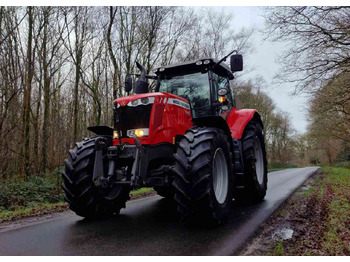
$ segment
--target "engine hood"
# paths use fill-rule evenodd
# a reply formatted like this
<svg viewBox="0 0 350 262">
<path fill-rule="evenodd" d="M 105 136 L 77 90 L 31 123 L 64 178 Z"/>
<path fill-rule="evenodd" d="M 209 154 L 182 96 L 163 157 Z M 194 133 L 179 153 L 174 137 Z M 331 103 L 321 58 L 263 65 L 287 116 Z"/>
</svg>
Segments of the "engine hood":
<svg viewBox="0 0 350 262">
<path fill-rule="evenodd" d="M 123 97 L 121 97 L 113 101 L 113 103 L 115 103 L 122 107 L 125 106 L 127 106 L 131 101 L 140 99 L 145 98 L 150 98 L 154 97 L 157 100 L 161 99 L 162 97 L 167 98 L 171 98 L 179 100 L 188 104 L 189 104 L 188 100 L 186 100 L 186 99 L 173 94 L 162 92 L 155 92 L 153 93 L 149 93 L 139 94 Z"/>
</svg>

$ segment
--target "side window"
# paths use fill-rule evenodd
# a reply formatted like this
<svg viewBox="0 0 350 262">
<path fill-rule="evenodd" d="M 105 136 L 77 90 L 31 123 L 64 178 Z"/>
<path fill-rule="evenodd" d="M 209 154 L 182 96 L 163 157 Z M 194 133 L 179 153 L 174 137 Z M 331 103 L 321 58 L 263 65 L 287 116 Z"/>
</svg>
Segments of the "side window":
<svg viewBox="0 0 350 262">
<path fill-rule="evenodd" d="M 229 103 L 229 105 L 230 109 L 233 105 L 233 100 L 231 90 L 229 85 L 229 81 L 227 77 L 223 77 L 218 75 L 214 73 L 213 74 L 214 78 L 215 100 L 218 100 L 217 93 L 218 89 L 225 88 L 227 88 L 229 92 L 226 96 L 227 99 Z"/>
</svg>

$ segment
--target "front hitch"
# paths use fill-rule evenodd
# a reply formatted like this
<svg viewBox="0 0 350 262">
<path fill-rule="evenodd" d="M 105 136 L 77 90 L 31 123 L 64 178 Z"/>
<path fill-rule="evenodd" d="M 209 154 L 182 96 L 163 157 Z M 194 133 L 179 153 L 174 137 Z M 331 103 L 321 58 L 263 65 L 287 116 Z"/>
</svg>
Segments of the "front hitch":
<svg viewBox="0 0 350 262">
<path fill-rule="evenodd" d="M 132 168 L 131 175 L 131 185 L 134 186 L 138 186 L 139 183 L 138 178 L 140 161 L 140 157 L 142 153 L 142 144 L 140 140 L 138 140 L 136 136 L 133 137 L 136 148 L 136 152 L 134 162 Z"/>
<path fill-rule="evenodd" d="M 104 154 L 107 150 L 108 146 L 107 141 L 107 139 L 103 137 L 100 137 L 96 139 L 95 144 L 95 157 L 93 175 L 93 181 L 96 186 L 101 187 L 106 187 L 108 186 L 108 182 L 106 178 L 104 176 Z"/>
<path fill-rule="evenodd" d="M 143 184 L 143 182 L 139 175 L 140 171 L 140 163 L 143 152 L 143 147 L 141 141 L 134 137 L 135 145 L 125 145 L 123 144 L 115 146 L 109 146 L 107 138 L 101 137 L 96 140 L 95 145 L 95 157 L 93 175 L 93 181 L 96 187 L 106 188 L 112 185 L 112 184 L 129 185 L 133 187 L 137 187 Z M 125 166 L 121 170 L 117 170 L 117 175 L 116 170 L 117 162 L 119 158 L 124 159 L 126 158 L 133 159 L 133 163 L 131 167 L 130 174 L 130 180 L 122 179 L 122 177 L 126 175 Z M 104 157 L 108 158 L 108 170 L 105 165 L 107 161 Z M 121 180 L 118 179 L 121 175 Z"/>
</svg>

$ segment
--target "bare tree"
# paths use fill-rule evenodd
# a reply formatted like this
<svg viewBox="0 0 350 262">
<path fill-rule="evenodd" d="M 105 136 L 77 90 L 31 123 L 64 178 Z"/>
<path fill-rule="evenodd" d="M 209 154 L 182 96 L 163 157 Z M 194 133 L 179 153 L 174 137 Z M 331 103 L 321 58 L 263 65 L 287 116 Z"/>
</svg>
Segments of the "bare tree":
<svg viewBox="0 0 350 262">
<path fill-rule="evenodd" d="M 27 177 L 30 175 L 29 159 L 30 155 L 30 148 L 29 150 L 30 142 L 30 110 L 31 102 L 32 82 L 34 71 L 33 51 L 32 47 L 33 39 L 33 28 L 34 20 L 33 7 L 28 7 L 27 11 L 28 13 L 28 31 L 27 46 L 26 69 L 26 87 L 24 91 L 23 117 L 23 123 L 24 151 L 24 162 L 23 166 L 24 176 Z"/>
<path fill-rule="evenodd" d="M 296 83 L 296 91 L 314 91 L 321 87 L 325 80 L 329 80 L 335 75 L 349 70 L 350 66 L 350 42 L 349 25 L 350 7 L 326 7 L 322 6 L 318 7 L 293 6 L 291 7 L 276 7 L 266 8 L 265 16 L 267 28 L 266 33 L 267 37 L 273 41 L 287 41 L 290 43 L 287 49 L 280 58 L 279 62 L 283 65 L 280 72 L 277 76 L 278 82 L 282 83 L 287 82 Z"/>
</svg>

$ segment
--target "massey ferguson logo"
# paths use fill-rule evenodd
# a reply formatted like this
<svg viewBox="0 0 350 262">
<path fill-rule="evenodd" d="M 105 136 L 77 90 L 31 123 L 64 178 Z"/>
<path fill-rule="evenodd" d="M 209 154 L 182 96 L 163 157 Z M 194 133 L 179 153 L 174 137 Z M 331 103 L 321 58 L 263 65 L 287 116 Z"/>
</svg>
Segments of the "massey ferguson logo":
<svg viewBox="0 0 350 262">
<path fill-rule="evenodd" d="M 122 101 L 120 102 L 121 106 L 125 106 L 126 105 L 126 101 Z"/>
<path fill-rule="evenodd" d="M 160 98 L 160 99 L 159 103 L 163 104 L 164 103 L 165 105 L 167 98 Z"/>
</svg>

